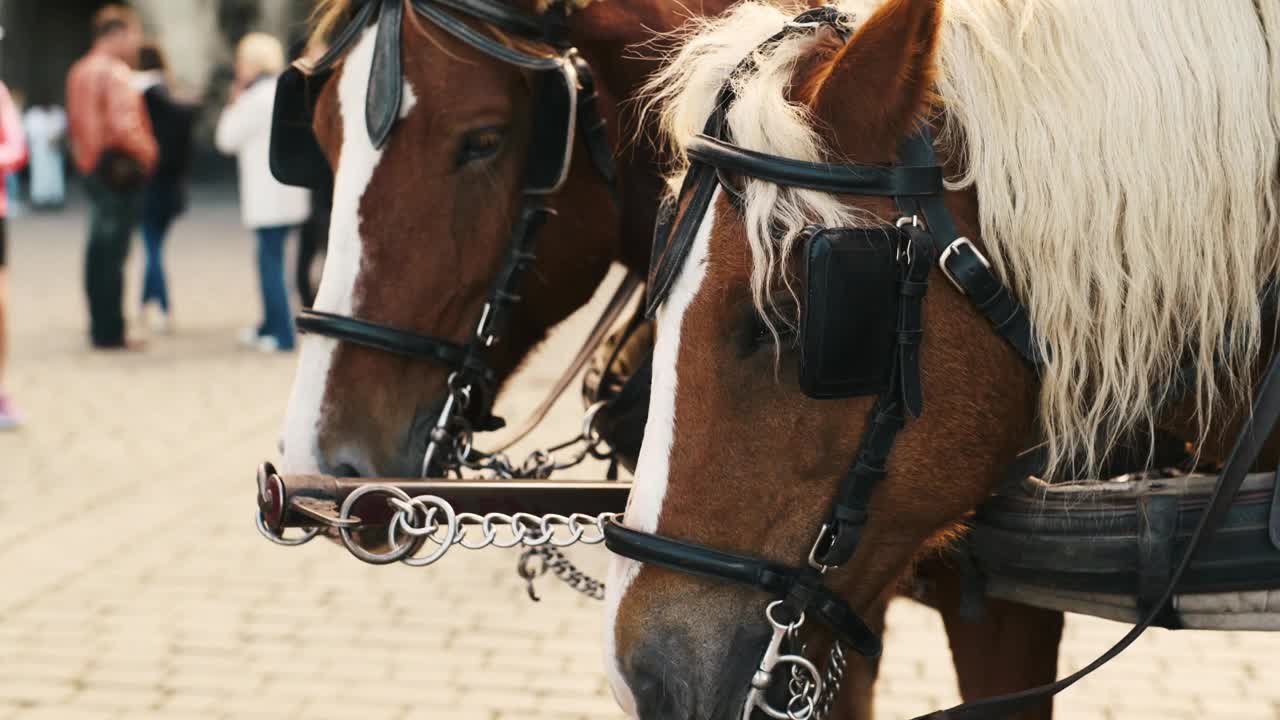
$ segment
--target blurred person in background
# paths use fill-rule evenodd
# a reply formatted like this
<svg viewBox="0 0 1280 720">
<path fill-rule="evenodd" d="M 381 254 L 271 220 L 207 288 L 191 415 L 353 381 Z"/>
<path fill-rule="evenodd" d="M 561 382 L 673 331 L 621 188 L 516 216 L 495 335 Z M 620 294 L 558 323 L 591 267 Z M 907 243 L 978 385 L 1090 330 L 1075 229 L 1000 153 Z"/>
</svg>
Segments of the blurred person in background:
<svg viewBox="0 0 1280 720">
<path fill-rule="evenodd" d="M 166 334 L 171 330 L 171 307 L 162 253 L 165 239 L 172 224 L 187 208 L 187 178 L 190 161 L 195 110 L 193 106 L 180 102 L 173 97 L 165 59 L 159 47 L 153 43 L 142 46 L 139 55 L 139 71 L 135 77 L 139 90 L 143 92 L 145 104 L 159 150 L 159 161 L 144 191 L 142 215 L 142 232 L 146 253 L 140 317 L 153 330 Z"/>
<path fill-rule="evenodd" d="M 28 190 L 31 206 L 38 209 L 60 208 L 65 204 L 66 184 L 62 144 L 67 128 L 66 114 L 62 107 L 55 105 L 42 106 L 32 106 L 23 114 L 23 122 L 30 151 L 29 175 L 30 179 Z"/>
<path fill-rule="evenodd" d="M 143 39 L 141 21 L 134 11 L 122 5 L 110 4 L 98 11 L 93 20 L 94 45 L 86 56 L 73 65 L 66 82 L 70 137 L 76 166 L 83 175 L 91 207 L 85 277 L 90 313 L 91 344 L 97 349 L 137 349 L 142 345 L 127 338 L 123 311 L 124 269 L 132 233 L 139 220 L 143 187 L 157 163 L 158 151 L 142 96 L 132 83 L 131 66 L 136 65 Z"/>
<path fill-rule="evenodd" d="M 0 430 L 9 430 L 17 427 L 21 421 L 18 412 L 6 390 L 4 382 L 5 363 L 7 355 L 7 205 L 7 193 L 0 187 Z M 0 82 L 0 173 L 9 174 L 16 173 L 27 160 L 27 149 L 24 139 L 21 121 L 17 108 L 4 84 Z"/>
<path fill-rule="evenodd" d="M 239 198 L 243 223 L 256 232 L 258 247 L 257 259 L 264 318 L 258 327 L 242 330 L 240 343 L 263 352 L 292 351 L 295 343 L 293 322 L 285 282 L 284 251 L 288 233 L 309 217 L 309 195 L 306 190 L 282 185 L 270 173 L 268 155 L 272 114 L 277 78 L 285 66 L 285 52 L 279 40 L 264 33 L 250 33 L 241 40 L 236 52 L 235 77 L 230 103 L 219 118 L 215 134 L 215 144 L 222 153 L 238 157 Z"/>
<path fill-rule="evenodd" d="M 11 218 L 17 218 L 22 216 L 25 212 L 21 171 L 24 167 L 20 166 L 12 170 L 0 170 L 0 175 L 3 179 L 4 187 L 2 191 L 6 196 L 6 217 Z M 25 104 L 25 97 L 21 90 L 6 88 L 8 106 L 13 108 L 20 118 Z M 0 39 L 3 39 L 3 30 L 0 30 Z"/>
</svg>

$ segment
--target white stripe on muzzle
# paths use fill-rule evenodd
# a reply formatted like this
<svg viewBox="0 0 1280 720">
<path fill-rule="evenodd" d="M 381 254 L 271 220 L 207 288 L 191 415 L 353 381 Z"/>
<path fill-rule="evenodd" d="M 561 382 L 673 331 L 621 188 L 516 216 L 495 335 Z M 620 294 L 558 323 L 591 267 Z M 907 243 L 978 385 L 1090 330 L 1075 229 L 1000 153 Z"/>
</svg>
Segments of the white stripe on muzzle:
<svg viewBox="0 0 1280 720">
<path fill-rule="evenodd" d="M 709 237 L 716 218 L 716 204 L 721 191 L 717 188 L 711 200 L 710 208 L 698 229 L 690 252 L 668 297 L 656 314 L 657 336 L 653 357 L 651 393 L 645 433 L 625 516 L 626 525 L 649 533 L 656 530 L 667 488 L 670 454 L 675 432 L 675 405 L 677 389 L 677 365 L 684 314 L 699 291 L 705 276 L 709 249 Z M 629 715 L 636 717 L 635 703 L 622 672 L 616 646 L 617 616 L 621 600 L 640 570 L 640 563 L 616 556 L 611 563 L 606 593 L 605 667 L 615 698 Z"/>
<path fill-rule="evenodd" d="M 363 197 L 383 154 L 370 140 L 365 115 L 366 98 L 377 30 L 376 24 L 366 30 L 360 41 L 349 51 L 339 74 L 337 96 L 342 125 L 342 139 L 334 181 L 333 201 L 326 258 L 314 305 L 315 310 L 345 315 L 353 315 L 355 303 L 354 292 L 361 265 L 364 243 L 360 231 L 360 209 Z M 327 460 L 329 465 L 347 463 L 365 472 L 370 464 L 353 449 L 339 449 L 335 457 L 322 458 L 319 445 L 320 423 L 336 341 L 319 335 L 306 335 L 301 338 L 297 369 L 285 419 L 281 471 L 288 473 L 314 473 L 320 471 L 322 461 Z M 405 116 L 417 101 L 406 81 L 400 116 Z"/>
</svg>

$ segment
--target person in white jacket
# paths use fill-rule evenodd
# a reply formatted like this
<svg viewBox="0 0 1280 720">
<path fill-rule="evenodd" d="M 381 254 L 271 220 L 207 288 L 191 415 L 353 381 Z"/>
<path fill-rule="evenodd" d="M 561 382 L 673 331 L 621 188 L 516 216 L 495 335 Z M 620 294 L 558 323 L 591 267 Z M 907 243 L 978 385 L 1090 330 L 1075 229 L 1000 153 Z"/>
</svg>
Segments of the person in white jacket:
<svg viewBox="0 0 1280 720">
<path fill-rule="evenodd" d="M 237 157 L 241 214 L 244 224 L 256 232 L 258 243 L 258 264 L 263 306 L 263 318 L 260 326 L 241 331 L 241 343 L 264 352 L 291 351 L 295 344 L 292 315 L 285 286 L 284 249 L 288 234 L 308 217 L 310 200 L 306 190 L 283 185 L 274 179 L 269 168 L 270 129 L 277 77 L 286 64 L 284 49 L 276 38 L 262 33 L 249 33 L 236 48 L 235 79 L 230 104 L 223 110 L 216 128 L 215 143 L 220 152 Z"/>
</svg>

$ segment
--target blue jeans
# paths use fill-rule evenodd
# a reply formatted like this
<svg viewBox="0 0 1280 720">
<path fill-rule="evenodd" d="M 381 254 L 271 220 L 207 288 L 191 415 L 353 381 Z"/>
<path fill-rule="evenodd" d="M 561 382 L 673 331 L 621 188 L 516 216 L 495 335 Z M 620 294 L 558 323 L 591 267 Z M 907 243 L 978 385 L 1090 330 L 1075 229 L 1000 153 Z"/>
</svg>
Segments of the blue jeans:
<svg viewBox="0 0 1280 720">
<path fill-rule="evenodd" d="M 288 234 L 293 228 L 289 226 L 255 228 L 258 240 L 258 267 L 263 307 L 263 322 L 259 329 L 259 336 L 274 336 L 281 350 L 292 350 L 295 344 L 294 327 L 285 282 L 284 248 Z"/>
<path fill-rule="evenodd" d="M 171 221 L 163 218 L 146 218 L 142 224 L 142 232 L 146 253 L 146 259 L 143 285 L 142 304 L 153 302 L 158 303 L 162 311 L 167 314 L 170 308 L 166 277 L 163 265 L 163 246 Z"/>
</svg>

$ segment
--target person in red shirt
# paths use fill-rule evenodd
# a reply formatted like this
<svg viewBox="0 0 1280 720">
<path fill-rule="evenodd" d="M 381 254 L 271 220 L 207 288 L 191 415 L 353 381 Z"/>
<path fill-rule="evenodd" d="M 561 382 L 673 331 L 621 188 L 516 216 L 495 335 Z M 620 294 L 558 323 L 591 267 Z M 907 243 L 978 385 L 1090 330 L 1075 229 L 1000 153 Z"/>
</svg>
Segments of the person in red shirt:
<svg viewBox="0 0 1280 720">
<path fill-rule="evenodd" d="M 124 6 L 112 4 L 100 9 L 93 21 L 94 44 L 89 53 L 72 66 L 67 81 L 68 128 L 75 163 L 84 179 L 91 207 L 85 277 L 90 313 L 90 331 L 92 346 L 103 349 L 136 348 L 127 339 L 123 314 L 124 267 L 133 231 L 139 222 L 143 189 L 157 162 L 158 151 L 141 92 L 133 85 L 130 67 L 136 64 L 143 37 L 141 22 L 134 11 Z"/>
<path fill-rule="evenodd" d="M 6 340 L 6 312 L 7 294 L 6 257 L 7 233 L 6 220 L 7 204 L 4 183 L 0 181 L 0 431 L 15 428 L 21 423 L 18 413 L 6 391 L 3 381 L 7 351 Z M 18 111 L 5 85 L 0 82 L 0 179 L 9 173 L 17 172 L 27 162 L 28 152 Z"/>
</svg>

